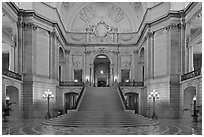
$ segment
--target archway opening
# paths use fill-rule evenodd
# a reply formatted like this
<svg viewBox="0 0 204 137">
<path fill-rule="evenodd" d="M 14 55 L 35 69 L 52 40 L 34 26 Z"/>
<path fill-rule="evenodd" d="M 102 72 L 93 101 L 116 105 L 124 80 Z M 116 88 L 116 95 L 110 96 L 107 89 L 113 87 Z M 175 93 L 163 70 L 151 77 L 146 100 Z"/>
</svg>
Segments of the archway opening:
<svg viewBox="0 0 204 137">
<path fill-rule="evenodd" d="M 99 54 L 101 55 L 96 56 L 94 60 L 94 86 L 97 87 L 108 87 L 110 84 L 110 60 L 108 56 L 103 54 Z"/>
<path fill-rule="evenodd" d="M 9 113 L 9 117 L 10 121 L 12 119 L 14 120 L 19 119 L 20 116 L 19 111 L 20 107 L 19 96 L 19 91 L 16 87 L 12 86 L 7 86 L 6 89 L 6 104 L 11 104 L 8 106 L 12 109 L 11 110 Z"/>
<path fill-rule="evenodd" d="M 66 113 L 68 113 L 68 110 L 75 109 L 76 109 L 76 103 L 77 99 L 76 101 L 78 94 L 79 93 L 73 92 L 67 92 L 69 93 L 65 93 L 64 96 L 64 100 L 65 106 L 64 104 L 65 112 Z"/>
<path fill-rule="evenodd" d="M 135 114 L 139 114 L 139 94 L 134 92 L 127 92 L 126 94 L 125 92 L 126 104 L 127 102 L 126 106 L 127 104 L 127 109 L 134 110 L 135 112 Z"/>
<path fill-rule="evenodd" d="M 189 86 L 191 87 L 186 87 L 188 88 L 184 89 L 184 94 L 183 105 L 183 109 L 186 109 L 193 110 L 193 99 L 196 95 L 196 87 L 192 86 Z M 190 111 L 184 111 L 183 118 L 186 119 L 192 120 L 192 116 L 191 118 L 192 112 Z"/>
</svg>

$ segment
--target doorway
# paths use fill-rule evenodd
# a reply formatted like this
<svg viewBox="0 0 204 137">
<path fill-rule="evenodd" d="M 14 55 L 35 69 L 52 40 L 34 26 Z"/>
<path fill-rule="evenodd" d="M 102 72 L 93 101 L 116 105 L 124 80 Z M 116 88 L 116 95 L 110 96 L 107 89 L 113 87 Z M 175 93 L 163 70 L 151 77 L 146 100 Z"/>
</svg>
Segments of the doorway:
<svg viewBox="0 0 204 137">
<path fill-rule="evenodd" d="M 94 60 L 94 86 L 97 87 L 108 87 L 110 84 L 110 60 L 107 55 L 101 54 L 99 55 L 97 55 Z"/>
<path fill-rule="evenodd" d="M 193 110 L 193 97 L 197 96 L 196 95 L 196 87 L 192 86 L 191 86 L 189 87 L 188 87 L 185 89 L 184 90 L 183 106 L 183 109 L 186 109 Z M 190 111 L 184 111 L 182 116 L 183 116 L 184 119 L 188 119 L 190 120 L 192 119 L 191 114 L 192 116 L 192 112 Z"/>
<path fill-rule="evenodd" d="M 10 114 L 9 118 L 13 120 L 19 119 L 20 115 L 19 112 L 20 114 L 19 109 L 20 105 L 19 100 L 19 92 L 18 88 L 17 88 L 13 86 L 7 86 L 6 89 L 6 104 L 11 104 L 9 105 L 12 110 L 12 111 L 9 112 Z"/>
</svg>

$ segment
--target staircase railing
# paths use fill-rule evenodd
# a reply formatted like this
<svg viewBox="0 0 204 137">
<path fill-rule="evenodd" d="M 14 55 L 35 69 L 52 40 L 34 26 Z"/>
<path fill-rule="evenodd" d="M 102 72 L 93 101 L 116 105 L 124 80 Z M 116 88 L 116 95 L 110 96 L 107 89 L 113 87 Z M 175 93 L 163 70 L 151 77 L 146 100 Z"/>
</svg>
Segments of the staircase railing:
<svg viewBox="0 0 204 137">
<path fill-rule="evenodd" d="M 79 106 L 80 102 L 79 104 L 80 100 L 81 102 L 82 96 L 84 93 L 85 89 L 85 85 L 84 85 L 81 92 L 80 93 L 78 97 L 76 102 L 75 107 L 76 108 L 73 108 L 78 110 Z"/>
<path fill-rule="evenodd" d="M 4 68 L 2 68 L 2 74 L 9 77 L 22 81 L 22 76 L 19 74 Z"/>
<path fill-rule="evenodd" d="M 120 94 L 120 98 L 121 97 L 124 108 L 125 109 L 127 109 L 127 104 L 124 96 L 120 87 L 121 86 L 118 86 L 118 90 Z"/>
<path fill-rule="evenodd" d="M 197 76 L 201 75 L 201 68 L 198 69 L 194 71 L 192 71 L 188 73 L 181 75 L 181 81 L 183 81 Z"/>
</svg>

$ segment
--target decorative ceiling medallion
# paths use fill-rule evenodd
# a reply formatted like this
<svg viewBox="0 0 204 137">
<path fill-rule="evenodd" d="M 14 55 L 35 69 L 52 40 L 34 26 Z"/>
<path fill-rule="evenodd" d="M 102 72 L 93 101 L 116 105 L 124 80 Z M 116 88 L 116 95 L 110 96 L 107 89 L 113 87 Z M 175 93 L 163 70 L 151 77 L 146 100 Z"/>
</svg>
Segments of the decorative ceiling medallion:
<svg viewBox="0 0 204 137">
<path fill-rule="evenodd" d="M 90 32 L 95 35 L 94 37 L 98 40 L 96 41 L 104 42 L 107 37 L 108 39 L 108 34 L 111 33 L 116 33 L 118 30 L 118 28 L 108 25 L 105 21 L 102 20 L 100 21 L 95 25 L 90 25 L 86 28 L 86 32 Z"/>
<path fill-rule="evenodd" d="M 103 37 L 107 36 L 107 34 L 110 30 L 110 26 L 105 23 L 104 21 L 100 21 L 97 25 L 94 34 L 95 32 L 96 37 Z"/>
</svg>

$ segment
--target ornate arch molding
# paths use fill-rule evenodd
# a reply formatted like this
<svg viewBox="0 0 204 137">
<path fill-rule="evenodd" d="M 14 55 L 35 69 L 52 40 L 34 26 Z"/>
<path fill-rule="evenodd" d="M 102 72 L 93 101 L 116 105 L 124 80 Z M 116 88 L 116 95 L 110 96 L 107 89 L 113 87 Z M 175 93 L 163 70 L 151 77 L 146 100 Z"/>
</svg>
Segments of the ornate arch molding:
<svg viewBox="0 0 204 137">
<path fill-rule="evenodd" d="M 18 91 L 21 91 L 22 87 L 22 84 L 21 83 L 14 80 L 6 79 L 8 78 L 4 78 L 2 79 L 2 83 L 5 87 L 6 90 L 6 87 L 11 86 L 12 86 L 18 89 Z"/>
<path fill-rule="evenodd" d="M 67 30 L 72 31 L 74 31 L 74 26 L 79 18 L 85 22 L 83 25 L 83 31 L 85 31 L 87 27 L 94 25 L 96 26 L 100 21 L 104 22 L 111 27 L 114 28 L 120 29 L 118 23 L 119 22 L 125 18 L 126 18 L 125 21 L 126 19 L 128 24 L 129 22 L 129 27 L 130 27 L 129 31 L 133 31 L 134 29 L 134 25 L 133 27 L 134 22 L 131 20 L 130 15 L 128 15 L 126 10 L 120 4 L 114 3 L 102 2 L 100 3 L 91 3 L 85 4 L 78 6 L 78 8 L 79 10 L 75 12 L 69 20 L 71 20 L 72 21 L 68 23 L 68 21 L 67 20 L 68 25 L 67 26 Z M 100 6 L 102 6 L 100 5 L 107 7 L 108 11 L 107 12 L 107 16 L 105 15 L 98 16 L 95 7 Z"/>
<path fill-rule="evenodd" d="M 94 64 L 94 61 L 98 55 L 105 55 L 109 58 L 110 62 L 110 64 L 113 64 L 113 60 L 109 54 L 105 52 L 102 53 L 98 52 L 94 52 L 93 55 L 94 53 L 91 63 Z"/>
<path fill-rule="evenodd" d="M 181 88 L 182 94 L 186 88 L 191 87 L 195 87 L 196 88 L 196 92 L 197 91 L 199 87 L 200 79 L 198 78 L 193 80 L 187 81 L 181 84 Z"/>
</svg>

